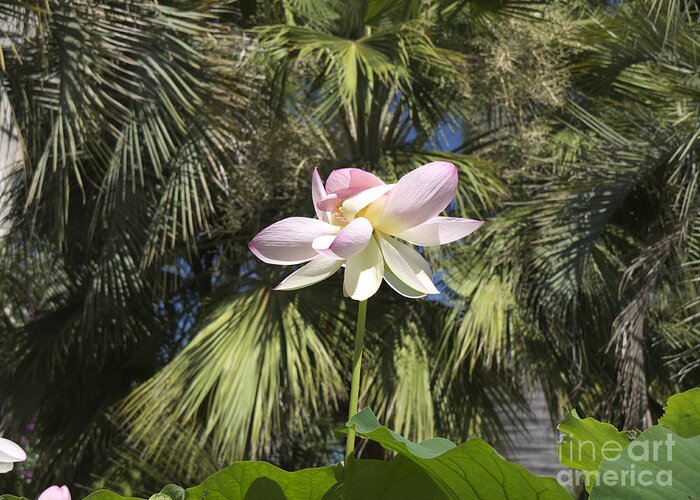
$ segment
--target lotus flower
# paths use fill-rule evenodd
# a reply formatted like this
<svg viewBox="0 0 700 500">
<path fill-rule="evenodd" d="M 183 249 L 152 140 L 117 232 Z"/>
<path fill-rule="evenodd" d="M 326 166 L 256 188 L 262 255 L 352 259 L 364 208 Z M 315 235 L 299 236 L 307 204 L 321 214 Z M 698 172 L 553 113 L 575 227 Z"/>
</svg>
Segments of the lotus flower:
<svg viewBox="0 0 700 500">
<path fill-rule="evenodd" d="M 20 462 L 26 460 L 27 458 L 26 454 L 21 447 L 12 441 L 4 438 L 0 438 L 0 473 L 5 473 L 12 470 L 15 462 Z"/>
<path fill-rule="evenodd" d="M 458 184 L 457 168 L 450 162 L 433 162 L 418 168 L 404 176 L 395 184 L 386 184 L 375 175 L 357 168 L 345 168 L 332 171 L 324 185 L 316 169 L 312 175 L 312 196 L 317 218 L 295 217 L 286 218 L 264 229 L 253 238 L 249 245 L 251 252 L 266 263 L 284 265 L 308 263 L 289 275 L 275 290 L 296 290 L 328 278 L 344 265 L 344 292 L 357 301 L 366 300 L 377 292 L 383 279 L 397 292 L 407 297 L 416 298 L 439 293 L 433 282 L 429 264 L 417 251 L 405 242 L 421 246 L 443 245 L 464 237 L 478 228 L 484 222 L 470 219 L 438 216 L 456 196 Z"/>
<path fill-rule="evenodd" d="M 41 493 L 37 500 L 71 500 L 71 495 L 69 490 L 67 486 L 57 486 L 55 485 L 48 488 Z"/>
</svg>

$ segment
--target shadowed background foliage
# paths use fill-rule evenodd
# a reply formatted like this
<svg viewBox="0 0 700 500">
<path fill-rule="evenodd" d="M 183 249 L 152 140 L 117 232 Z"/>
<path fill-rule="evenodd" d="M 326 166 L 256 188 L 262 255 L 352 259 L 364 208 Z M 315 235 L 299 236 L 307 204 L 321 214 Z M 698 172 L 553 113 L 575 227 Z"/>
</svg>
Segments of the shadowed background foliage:
<svg viewBox="0 0 700 500">
<path fill-rule="evenodd" d="M 459 197 L 448 212 L 489 222 L 465 242 L 427 251 L 444 293 L 436 300 L 410 301 L 384 289 L 370 301 L 362 404 L 371 406 L 384 424 L 416 440 L 439 434 L 460 441 L 479 434 L 497 445 L 509 442 L 501 424 L 528 412 L 523 395 L 541 383 L 554 419 L 573 409 L 632 429 L 649 425 L 669 395 L 700 383 L 700 218 L 698 8 L 693 0 L 543 2 L 518 0 L 355 1 L 275 0 L 108 1 L 8 0 L 0 6 L 2 85 L 19 139 L 22 161 L 5 165 L 3 203 L 7 210 L 0 250 L 0 425 L 5 436 L 24 441 L 31 460 L 0 480 L 1 490 L 33 495 L 48 483 L 68 483 L 77 491 L 105 484 L 125 494 L 145 493 L 172 481 L 188 486 L 236 459 L 266 459 L 286 468 L 325 464 L 338 458 L 339 445 L 332 431 L 344 420 L 355 304 L 343 297 L 338 276 L 303 292 L 275 293 L 270 290 L 288 271 L 256 262 L 246 244 L 261 227 L 291 214 L 313 215 L 309 186 L 314 165 L 326 176 L 333 168 L 356 166 L 371 170 L 389 181 L 430 160 L 451 160 L 460 170 Z"/>
</svg>

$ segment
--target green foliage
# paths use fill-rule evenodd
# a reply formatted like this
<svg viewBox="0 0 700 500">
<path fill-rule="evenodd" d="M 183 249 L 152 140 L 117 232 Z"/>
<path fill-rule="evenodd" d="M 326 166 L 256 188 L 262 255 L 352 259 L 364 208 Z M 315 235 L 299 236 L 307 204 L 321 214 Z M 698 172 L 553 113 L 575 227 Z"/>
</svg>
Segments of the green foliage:
<svg viewBox="0 0 700 500">
<path fill-rule="evenodd" d="M 360 500 L 370 498 L 374 498 L 382 500 L 410 497 L 432 500 L 442 500 L 446 498 L 443 492 L 430 477 L 425 470 L 404 456 L 398 456 L 391 461 L 362 459 L 353 461 L 351 474 L 346 468 L 342 491 L 342 498 L 349 500 Z"/>
<path fill-rule="evenodd" d="M 365 408 L 352 417 L 344 428 L 353 428 L 358 435 L 379 443 L 384 448 L 404 455 L 421 459 L 435 458 L 448 450 L 455 448 L 455 444 L 447 439 L 441 438 L 432 438 L 417 444 L 387 428 L 381 425 L 370 408 Z M 344 435 L 346 430 L 341 430 Z"/>
<path fill-rule="evenodd" d="M 150 496 L 148 500 L 185 500 L 185 490 L 179 486 L 171 484 L 172 485 L 166 485 L 160 492 Z M 92 500 L 144 500 L 134 497 L 125 497 L 108 490 L 100 490 L 93 492 L 86 497 Z"/>
<path fill-rule="evenodd" d="M 664 408 L 664 415 L 660 418 L 658 423 L 670 430 L 680 437 L 688 438 L 700 435 L 700 388 L 695 388 L 682 393 L 671 396 L 668 400 L 667 404 Z"/>
<path fill-rule="evenodd" d="M 626 447 L 621 455 L 612 459 L 604 459 L 598 471 L 600 482 L 592 490 L 590 499 L 653 500 L 660 498 L 691 498 L 697 494 L 700 482 L 700 436 L 685 438 L 679 436 L 662 426 L 653 426 L 642 433 Z M 628 476 L 625 482 L 625 472 Z"/>
<path fill-rule="evenodd" d="M 392 498 L 453 499 L 520 498 L 564 499 L 572 498 L 556 480 L 533 475 L 521 466 L 508 462 L 484 441 L 477 438 L 458 445 L 444 438 L 433 438 L 416 443 L 380 424 L 373 412 L 366 407 L 350 419 L 339 431 L 342 435 L 352 428 L 359 437 L 378 443 L 382 448 L 396 453 L 396 457 L 388 461 L 348 458 L 345 464 L 287 472 L 265 462 L 237 462 L 203 481 L 200 485 L 186 490 L 176 485 L 168 485 L 148 500 L 255 499 L 303 500 L 330 499 Z M 660 423 L 640 433 L 622 433 L 609 424 L 604 424 L 590 418 L 580 419 L 573 411 L 558 427 L 567 436 L 560 446 L 561 463 L 584 472 L 592 499 L 692 497 L 700 484 L 700 434 L 682 438 Z M 665 419 L 676 427 L 679 420 L 669 420 L 669 415 L 680 414 L 686 423 L 695 421 L 700 415 L 695 399 L 697 388 L 670 398 Z M 101 490 L 88 495 L 88 500 L 131 500 L 106 490 Z M 3 499 L 14 500 L 18 498 L 5 495 Z"/>
<path fill-rule="evenodd" d="M 559 449 L 561 463 L 584 473 L 585 484 L 593 499 L 642 498 L 689 498 L 695 495 L 700 484 L 700 432 L 694 425 L 700 418 L 700 408 L 697 404 L 698 388 L 669 397 L 665 414 L 658 423 L 642 432 L 619 432 L 613 426 L 588 418 L 582 420 L 573 412 L 558 427 L 566 436 Z M 676 434 L 676 430 L 681 430 L 683 435 Z"/>
<path fill-rule="evenodd" d="M 125 497 L 111 491 L 107 490 L 99 490 L 92 493 L 86 497 L 92 500 L 144 500 L 134 497 Z M 157 494 L 153 496 L 161 495 Z"/>
<path fill-rule="evenodd" d="M 203 498 L 239 500 L 248 499 L 273 499 L 277 500 L 292 499 L 321 499 L 337 483 L 335 466 L 312 469 L 307 469 L 294 472 L 285 472 L 267 463 L 255 462 L 238 462 L 206 479 L 201 485 L 187 490 L 185 499 L 190 500 L 197 500 Z"/>
<path fill-rule="evenodd" d="M 630 441 L 628 433 L 618 431 L 613 425 L 600 422 L 590 417 L 581 420 L 573 410 L 556 428 L 564 434 L 563 439 L 559 445 L 558 450 L 559 460 L 563 465 L 586 472 L 586 489 L 590 490 L 596 479 L 598 469 L 604 459 L 614 459 L 624 450 Z"/>
<path fill-rule="evenodd" d="M 97 470 L 106 468 L 115 443 L 125 439 L 113 416 L 113 405 L 178 349 L 177 319 L 156 311 L 172 306 L 171 294 L 178 279 L 170 266 L 194 249 L 194 240 L 211 229 L 212 199 L 229 193 L 224 171 L 232 165 L 232 141 L 243 136 L 244 112 L 253 93 L 248 74 L 228 49 L 244 42 L 239 33 L 219 28 L 220 18 L 192 4 L 171 6 L 152 1 L 102 2 L 4 2 L 0 8 L 3 60 L 0 94 L 11 106 L 12 123 L 1 124 L 16 127 L 22 162 L 1 167 L 3 205 L 12 208 L 1 217 L 12 217 L 12 231 L 2 238 L 2 270 L 18 278 L 24 268 L 22 285 L 3 286 L 2 295 L 10 294 L 0 327 L 2 351 L 13 360 L 0 369 L 3 415 L 11 413 L 17 432 L 25 422 L 39 422 L 33 483 L 22 482 L 25 488 L 61 480 L 91 483 Z M 192 294 L 183 290 L 181 303 L 186 314 Z"/>
<path fill-rule="evenodd" d="M 374 498 L 381 499 L 406 498 L 437 499 L 520 498 L 524 495 L 545 499 L 569 499 L 565 491 L 554 479 L 537 477 L 518 465 L 506 461 L 481 439 L 473 439 L 459 446 L 444 438 L 433 438 L 419 443 L 415 443 L 381 425 L 370 409 L 366 408 L 351 418 L 341 432 L 354 429 L 358 436 L 377 442 L 385 449 L 397 452 L 398 456 L 390 461 L 351 459 L 341 465 L 287 472 L 264 462 L 238 462 L 206 479 L 201 485 L 185 490 L 184 499 L 199 500 L 206 498 L 216 499 L 279 500 L 353 499 Z M 148 500 L 183 500 L 182 490 L 171 484 Z M 117 500 L 122 497 L 102 490 L 88 496 L 88 500 Z"/>
<path fill-rule="evenodd" d="M 474 439 L 457 446 L 450 441 L 442 438 L 432 438 L 417 444 L 381 425 L 368 407 L 350 419 L 345 428 L 354 428 L 357 435 L 379 443 L 385 449 L 397 452 L 400 456 L 408 459 L 420 467 L 447 498 L 454 499 L 467 498 L 514 498 L 523 495 L 546 499 L 568 498 L 566 492 L 554 479 L 535 476 L 522 467 L 505 460 L 482 439 Z M 354 480 L 354 462 L 349 462 L 347 474 Z M 411 490 L 405 489 L 399 497 L 411 496 Z"/>
<path fill-rule="evenodd" d="M 160 493 L 156 494 L 156 498 L 152 497 L 148 500 L 185 500 L 186 494 L 184 489 L 176 485 L 167 485 L 162 489 Z"/>
<path fill-rule="evenodd" d="M 339 370 L 340 364 L 329 343 L 333 337 L 317 335 L 328 318 L 319 312 L 316 318 L 303 311 L 304 304 L 290 295 L 271 293 L 268 288 L 251 289 L 218 306 L 204 322 L 205 326 L 174 360 L 127 399 L 123 411 L 129 419 L 133 435 L 140 440 L 148 451 L 161 449 L 173 433 L 183 425 L 196 424 L 202 407 L 207 407 L 207 426 L 204 437 L 209 439 L 225 462 L 242 455 L 251 441 L 258 446 L 272 446 L 273 432 L 287 422 L 303 428 L 305 416 L 311 414 L 324 393 L 338 394 L 343 391 Z M 152 408 L 162 405 L 173 405 L 173 411 L 154 420 Z M 282 415 L 274 401 L 282 395 L 292 403 Z"/>
</svg>

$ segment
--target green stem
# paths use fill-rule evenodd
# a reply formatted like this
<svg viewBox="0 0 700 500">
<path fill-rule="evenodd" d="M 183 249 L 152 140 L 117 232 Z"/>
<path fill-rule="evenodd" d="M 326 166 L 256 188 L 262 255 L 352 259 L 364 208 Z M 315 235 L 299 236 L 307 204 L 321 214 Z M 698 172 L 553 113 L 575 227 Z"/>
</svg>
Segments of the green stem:
<svg viewBox="0 0 700 500">
<path fill-rule="evenodd" d="M 366 319 L 367 300 L 359 302 L 357 325 L 356 326 L 352 377 L 348 419 L 352 418 L 358 411 L 358 405 L 363 345 Z M 352 459 L 354 456 L 355 440 L 355 432 L 352 428 L 348 430 L 346 445 L 346 459 Z"/>
</svg>

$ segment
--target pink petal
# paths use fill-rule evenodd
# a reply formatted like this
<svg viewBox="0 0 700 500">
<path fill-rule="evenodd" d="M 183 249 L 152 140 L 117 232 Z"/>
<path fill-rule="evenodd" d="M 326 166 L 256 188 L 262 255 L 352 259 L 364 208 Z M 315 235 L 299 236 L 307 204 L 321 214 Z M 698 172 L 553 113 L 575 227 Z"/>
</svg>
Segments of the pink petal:
<svg viewBox="0 0 700 500">
<path fill-rule="evenodd" d="M 336 208 L 342 201 L 337 194 L 326 194 L 325 196 L 315 203 L 317 208 L 323 211 L 329 212 L 333 212 Z"/>
<path fill-rule="evenodd" d="M 334 193 L 344 198 L 351 196 L 356 193 L 365 189 L 383 184 L 383 181 L 374 175 L 358 168 L 344 168 L 332 171 L 326 182 L 326 191 L 329 193 Z"/>
<path fill-rule="evenodd" d="M 426 246 L 440 245 L 452 242 L 462 238 L 473 232 L 481 226 L 484 221 L 475 220 L 451 217 L 443 217 L 439 216 L 433 218 L 422 224 L 399 233 L 395 234 L 395 236 L 415 245 Z"/>
<path fill-rule="evenodd" d="M 0 462 L 7 463 L 18 462 L 26 460 L 27 456 L 23 449 L 18 445 L 12 441 L 4 438 L 0 438 Z"/>
<path fill-rule="evenodd" d="M 365 217 L 360 217 L 353 220 L 338 233 L 333 242 L 328 249 L 331 253 L 343 259 L 347 259 L 361 252 L 367 245 L 372 237 L 373 229 L 372 224 Z"/>
<path fill-rule="evenodd" d="M 433 162 L 418 168 L 402 177 L 388 195 L 384 209 L 381 214 L 375 222 L 375 227 L 383 232 L 394 235 L 421 224 L 433 218 L 445 209 L 454 198 L 457 192 L 458 182 L 458 174 L 457 169 L 453 164 L 446 162 Z"/>
<path fill-rule="evenodd" d="M 312 199 L 315 211 L 318 219 L 329 223 L 328 216 L 324 211 L 320 209 L 318 205 L 319 201 L 323 199 L 326 195 L 326 193 L 323 182 L 318 172 L 318 168 L 314 168 L 314 171 L 312 175 Z"/>
<path fill-rule="evenodd" d="M 344 260 L 360 252 L 368 244 L 373 232 L 373 228 L 370 222 L 365 218 L 361 217 L 352 221 L 347 225 L 341 229 L 337 235 L 330 235 L 318 237 L 313 241 L 312 246 L 318 253 L 329 258 Z"/>
<path fill-rule="evenodd" d="M 69 489 L 65 486 L 51 486 L 42 492 L 38 498 L 38 500 L 71 500 L 71 495 Z"/>
<path fill-rule="evenodd" d="M 272 264 L 288 265 L 302 263 L 310 260 L 318 255 L 312 246 L 313 241 L 320 236 L 337 234 L 339 228 L 320 220 L 302 217 L 290 217 L 265 228 L 252 239 L 248 246 L 251 252 L 264 262 Z"/>
<path fill-rule="evenodd" d="M 326 182 L 326 195 L 316 202 L 316 206 L 323 211 L 334 212 L 339 205 L 345 200 L 355 195 L 373 187 L 380 186 L 384 184 L 379 178 L 368 172 L 355 168 L 346 168 L 332 171 Z"/>
</svg>

